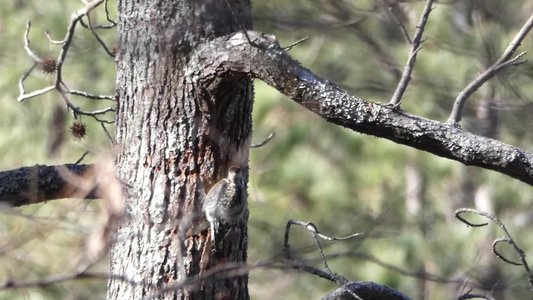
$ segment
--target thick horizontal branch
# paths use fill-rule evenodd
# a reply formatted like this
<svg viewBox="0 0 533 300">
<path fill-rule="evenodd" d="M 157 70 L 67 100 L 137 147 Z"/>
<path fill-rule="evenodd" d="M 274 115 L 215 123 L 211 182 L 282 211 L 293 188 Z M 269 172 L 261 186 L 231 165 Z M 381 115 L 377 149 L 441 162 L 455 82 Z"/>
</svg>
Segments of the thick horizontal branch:
<svg viewBox="0 0 533 300">
<path fill-rule="evenodd" d="M 0 172 L 0 204 L 7 204 L 11 206 L 19 206 L 51 200 L 74 197 L 78 198 L 93 199 L 98 198 L 96 195 L 96 188 L 93 187 L 89 190 L 81 187 L 85 184 L 78 184 L 81 179 L 93 178 L 94 168 L 92 165 L 82 165 L 68 164 L 61 166 L 51 166 L 39 165 Z"/>
<path fill-rule="evenodd" d="M 275 37 L 255 32 L 249 31 L 248 36 L 254 43 L 250 44 L 242 32 L 213 40 L 197 48 L 191 55 L 190 67 L 187 76 L 196 84 L 205 87 L 216 87 L 217 80 L 231 74 L 248 74 L 264 81 L 290 98 L 328 121 L 351 129 L 358 132 L 380 137 L 462 163 L 496 171 L 533 185 L 533 154 L 499 141 L 472 134 L 454 126 L 416 116 L 350 95 L 335 85 L 315 75 L 289 56 L 279 45 Z"/>
</svg>

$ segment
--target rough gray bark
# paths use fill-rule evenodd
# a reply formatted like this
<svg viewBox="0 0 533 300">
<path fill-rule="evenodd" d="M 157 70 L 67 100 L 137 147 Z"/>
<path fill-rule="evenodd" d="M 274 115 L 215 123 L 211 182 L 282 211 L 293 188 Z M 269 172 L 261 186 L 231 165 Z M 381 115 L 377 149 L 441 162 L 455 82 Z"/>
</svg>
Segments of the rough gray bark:
<svg viewBox="0 0 533 300">
<path fill-rule="evenodd" d="M 204 193 L 217 181 L 226 174 L 229 166 L 236 165 L 243 167 L 247 179 L 248 150 L 250 141 L 253 93 L 251 80 L 242 74 L 219 77 L 215 83 L 209 78 L 192 78 L 189 69 L 190 51 L 208 40 L 251 26 L 249 0 L 229 1 L 213 0 L 195 1 L 152 0 L 148 1 L 118 1 L 119 28 L 119 51 L 117 57 L 117 163 L 118 176 L 128 187 L 126 199 L 126 216 L 119 226 L 110 255 L 111 274 L 128 276 L 129 281 L 109 280 L 108 299 L 140 299 L 153 297 L 159 299 L 248 299 L 247 275 L 237 272 L 224 272 L 224 266 L 238 266 L 245 263 L 247 246 L 246 216 L 225 237 L 222 250 L 216 253 L 212 252 L 207 228 L 199 225 L 205 219 L 201 210 Z"/>
</svg>

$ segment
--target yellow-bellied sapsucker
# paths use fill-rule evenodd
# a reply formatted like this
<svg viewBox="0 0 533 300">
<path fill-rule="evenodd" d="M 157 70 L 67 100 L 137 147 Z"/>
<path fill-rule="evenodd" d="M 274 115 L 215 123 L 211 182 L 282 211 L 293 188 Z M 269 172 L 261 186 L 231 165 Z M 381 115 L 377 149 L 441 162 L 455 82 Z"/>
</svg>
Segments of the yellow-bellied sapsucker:
<svg viewBox="0 0 533 300">
<path fill-rule="evenodd" d="M 244 181 L 242 176 L 240 167 L 230 167 L 228 171 L 227 177 L 220 180 L 211 188 L 205 197 L 203 205 L 205 216 L 210 225 L 211 237 L 214 249 L 218 249 L 217 242 L 223 239 L 227 228 L 239 221 L 244 211 L 246 206 Z"/>
</svg>

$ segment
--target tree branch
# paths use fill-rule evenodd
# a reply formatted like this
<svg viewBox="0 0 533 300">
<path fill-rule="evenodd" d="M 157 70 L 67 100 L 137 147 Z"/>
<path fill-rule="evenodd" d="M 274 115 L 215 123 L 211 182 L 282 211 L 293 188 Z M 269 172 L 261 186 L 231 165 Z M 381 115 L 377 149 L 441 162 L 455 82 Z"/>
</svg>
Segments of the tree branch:
<svg viewBox="0 0 533 300">
<path fill-rule="evenodd" d="M 353 294 L 355 294 L 361 299 L 386 300 L 409 300 L 410 298 L 398 291 L 387 286 L 371 282 L 351 282 L 337 289 L 323 297 L 322 300 L 345 300 L 354 299 Z"/>
<path fill-rule="evenodd" d="M 533 154 L 516 147 L 486 137 L 478 136 L 451 125 L 423 118 L 379 104 L 370 102 L 349 94 L 334 84 L 317 76 L 289 56 L 279 45 L 274 37 L 249 30 L 248 35 L 256 45 L 249 44 L 244 34 L 240 33 L 215 39 L 197 48 L 191 55 L 190 66 L 185 77 L 197 84 L 216 86 L 216 82 L 231 74 L 248 74 L 262 80 L 290 98 L 328 121 L 351 129 L 358 132 L 380 137 L 465 164 L 493 170 L 533 185 Z"/>
<path fill-rule="evenodd" d="M 411 44 L 410 50 L 407 61 L 404 67 L 401 78 L 389 103 L 389 105 L 395 108 L 400 106 L 403 95 L 409 83 L 412 78 L 411 76 L 413 71 L 416 60 L 417 55 L 419 50 L 421 49 L 422 37 L 430 13 L 432 9 L 433 0 L 427 0 L 422 14 L 420 18 L 414 38 Z"/>
<path fill-rule="evenodd" d="M 510 43 L 498 60 L 461 91 L 455 100 L 451 113 L 447 122 L 456 125 L 461 121 L 462 109 L 467 99 L 485 83 L 493 77 L 500 71 L 509 66 L 519 64 L 518 59 L 523 56 L 525 52 L 519 53 L 516 57 L 511 58 L 526 36 L 533 27 L 533 13 Z"/>
<path fill-rule="evenodd" d="M 19 206 L 51 200 L 57 199 L 77 197 L 78 198 L 93 199 L 97 198 L 95 185 L 89 191 L 80 184 L 78 179 L 87 179 L 92 177 L 94 173 L 94 169 L 93 165 L 82 165 L 69 164 L 61 166 L 51 166 L 39 165 L 0 172 L 0 204 L 7 204 L 13 206 Z M 65 173 L 69 173 L 76 176 L 65 176 Z"/>
</svg>

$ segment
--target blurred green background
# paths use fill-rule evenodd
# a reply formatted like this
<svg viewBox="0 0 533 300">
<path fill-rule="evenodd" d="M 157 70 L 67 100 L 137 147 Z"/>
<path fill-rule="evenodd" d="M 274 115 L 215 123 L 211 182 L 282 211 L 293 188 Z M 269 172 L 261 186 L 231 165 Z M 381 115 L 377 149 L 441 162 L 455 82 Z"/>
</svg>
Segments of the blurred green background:
<svg viewBox="0 0 533 300">
<path fill-rule="evenodd" d="M 453 218 L 453 211 L 460 207 L 470 207 L 493 213 L 502 220 L 528 255 L 533 253 L 533 188 L 501 174 L 463 165 L 380 139 L 360 134 L 329 124 L 257 80 L 254 113 L 254 142 L 262 141 L 271 131 L 277 135 L 266 146 L 251 150 L 249 196 L 251 216 L 249 260 L 251 264 L 279 259 L 285 225 L 290 218 L 313 222 L 326 235 L 343 236 L 358 232 L 368 232 L 370 236 L 364 239 L 323 244 L 331 270 L 352 280 L 374 281 L 399 289 L 415 299 L 455 299 L 473 287 L 475 292 L 491 294 L 498 299 L 523 299 L 532 297 L 523 269 L 503 263 L 492 255 L 489 245 L 502 233 L 494 226 L 472 229 Z M 256 0 L 253 6 L 256 29 L 276 35 L 283 46 L 306 36 L 310 39 L 291 50 L 291 54 L 309 69 L 361 97 L 375 102 L 387 102 L 394 90 L 409 49 L 391 13 L 399 18 L 412 36 L 423 6 L 424 1 Z M 11 0 L 0 2 L 0 112 L 0 169 L 5 170 L 28 165 L 74 162 L 88 149 L 102 153 L 110 153 L 109 143 L 101 127 L 90 118 L 81 118 L 88 127 L 88 135 L 80 141 L 68 135 L 58 154 L 48 155 L 48 141 L 58 134 L 52 125 L 54 108 L 63 103 L 61 97 L 54 92 L 18 104 L 18 78 L 33 64 L 22 47 L 25 22 L 32 19 L 31 46 L 41 57 L 56 57 L 59 48 L 48 43 L 43 33 L 47 29 L 54 39 L 62 39 L 71 12 L 81 7 L 80 1 Z M 533 2 L 525 0 L 467 0 L 436 3 L 425 32 L 423 48 L 419 53 L 412 81 L 403 99 L 403 108 L 409 112 L 440 121 L 446 120 L 455 96 L 482 70 L 496 60 L 533 10 Z M 26 280 L 70 271 L 83 257 L 87 238 L 102 224 L 99 204 L 76 200 L 63 200 L 17 209 L 2 207 L 0 211 L 0 283 L 10 279 Z M 462 126 L 467 130 L 495 138 L 533 152 L 533 64 L 527 62 L 502 72 L 473 95 L 466 105 Z M 114 62 L 98 45 L 89 31 L 79 28 L 63 70 L 68 88 L 109 95 L 114 93 Z M 253 299 L 316 299 L 335 288 L 334 284 L 306 273 L 259 267 L 250 273 L 250 294 Z M 106 281 L 85 279 L 41 288 L 0 291 L 0 299 L 100 299 L 105 297 Z M 322 267 L 314 241 L 302 228 L 295 228 L 290 237 L 295 256 L 318 268 Z M 29 91 L 52 83 L 52 76 L 39 71 L 32 73 L 26 85 Z M 106 107 L 110 104 L 73 97 L 74 103 L 87 110 Z M 108 45 L 115 43 L 114 31 L 100 31 Z M 518 51 L 533 51 L 533 39 L 529 36 Z M 93 17 L 96 23 L 105 21 L 102 8 Z M 99 156 L 90 154 L 83 162 L 92 163 Z M 93 270 L 106 271 L 105 260 Z M 65 132 L 74 120 L 67 114 Z M 113 17 L 115 3 L 111 1 Z"/>
</svg>

